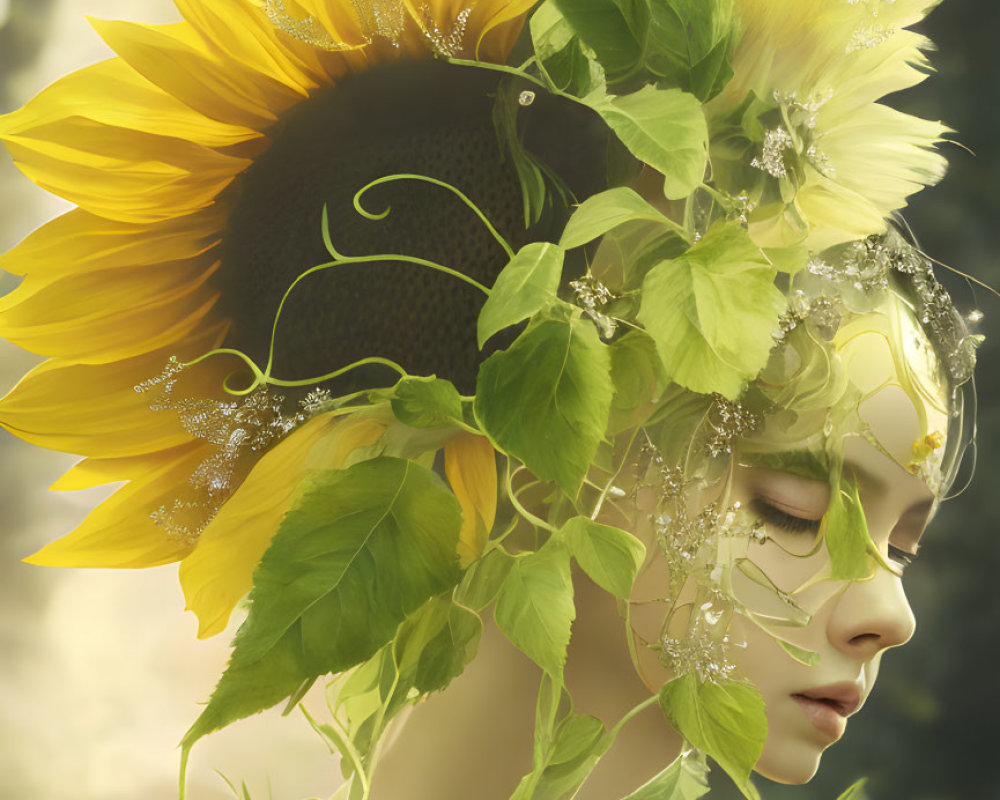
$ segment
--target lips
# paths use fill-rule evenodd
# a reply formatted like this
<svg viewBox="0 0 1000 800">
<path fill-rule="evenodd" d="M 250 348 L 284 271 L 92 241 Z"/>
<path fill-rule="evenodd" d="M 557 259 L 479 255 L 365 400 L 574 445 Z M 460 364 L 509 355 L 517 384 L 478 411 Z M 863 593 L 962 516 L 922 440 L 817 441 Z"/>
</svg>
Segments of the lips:
<svg viewBox="0 0 1000 800">
<path fill-rule="evenodd" d="M 799 693 L 792 694 L 791 698 L 796 701 L 816 729 L 832 740 L 839 739 L 844 733 L 847 717 L 859 708 L 861 700 L 861 692 L 853 683 L 839 683 L 812 689 Z"/>
<path fill-rule="evenodd" d="M 837 712 L 840 716 L 847 717 L 854 713 L 860 705 L 861 699 L 861 691 L 852 683 L 843 682 L 813 689 L 793 694 L 792 698 L 801 698 L 823 704 Z"/>
</svg>

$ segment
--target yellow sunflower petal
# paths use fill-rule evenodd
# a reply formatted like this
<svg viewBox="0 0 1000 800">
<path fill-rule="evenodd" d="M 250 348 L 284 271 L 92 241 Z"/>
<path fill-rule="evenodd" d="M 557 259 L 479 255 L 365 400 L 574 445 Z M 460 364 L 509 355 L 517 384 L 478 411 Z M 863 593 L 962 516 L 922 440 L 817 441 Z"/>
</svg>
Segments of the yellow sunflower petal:
<svg viewBox="0 0 1000 800">
<path fill-rule="evenodd" d="M 274 79 L 217 59 L 206 50 L 203 42 L 188 23 L 154 26 L 117 21 L 92 20 L 92 24 L 105 42 L 128 64 L 162 90 L 209 118 L 262 131 L 274 123 L 279 113 L 302 99 L 297 92 Z"/>
<path fill-rule="evenodd" d="M 306 97 L 310 90 L 322 85 L 311 71 L 278 42 L 275 29 L 263 11 L 242 0 L 213 0 L 209 3 L 202 0 L 176 0 L 176 4 L 182 15 L 202 37 L 207 47 L 226 60 L 232 60 L 261 74 L 271 76 Z"/>
<path fill-rule="evenodd" d="M 473 54 L 477 59 L 500 63 L 504 62 L 522 29 L 526 15 L 535 4 L 537 0 L 481 0 L 474 6 L 470 19 L 470 28 L 474 31 L 478 31 L 478 37 L 475 42 Z"/>
<path fill-rule="evenodd" d="M 63 123 L 72 118 L 81 118 L 105 125 L 185 140 L 207 147 L 226 147 L 260 137 L 260 133 L 248 127 L 223 123 L 205 116 L 163 92 L 120 59 L 116 58 L 101 62 L 65 76 L 40 93 L 20 109 L 0 118 L 0 131 L 15 134 L 50 123 Z"/>
<path fill-rule="evenodd" d="M 53 220 L 35 231 L 16 247 L 0 256 L 0 268 L 13 274 L 52 277 L 95 269 L 130 268 L 135 266 L 174 262 L 198 256 L 219 242 L 227 210 L 219 203 L 194 214 L 149 225 L 130 224 L 102 218 L 80 209 L 73 210 Z"/>
<path fill-rule="evenodd" d="M 458 550 L 462 566 L 467 566 L 481 554 L 495 519 L 497 499 L 497 475 L 494 449 L 485 437 L 462 432 L 444 446 L 444 459 L 446 476 L 462 508 L 463 522 L 460 533 Z"/>
<path fill-rule="evenodd" d="M 0 299 L 0 335 L 30 352 L 93 364 L 122 360 L 164 347 L 186 336 L 204 319 L 219 297 L 219 292 L 205 283 L 218 266 L 218 262 L 206 268 L 204 264 L 189 261 L 167 267 L 120 270 L 112 276 L 100 271 L 41 281 L 25 280 L 17 289 Z"/>
<path fill-rule="evenodd" d="M 137 480 L 133 480 L 92 511 L 78 528 L 23 560 L 29 563 L 44 566 L 118 568 L 138 568 L 155 566 L 177 561 L 190 552 L 191 545 L 170 537 L 151 520 L 150 514 L 158 508 L 171 502 L 176 494 L 176 486 L 184 482 L 199 463 L 207 457 L 211 448 L 203 444 L 196 444 L 171 453 Z"/>
<path fill-rule="evenodd" d="M 292 503 L 300 483 L 308 471 L 318 469 L 336 469 L 346 466 L 352 453 L 377 441 L 385 430 L 384 422 L 363 417 L 345 419 L 327 415 L 318 417 L 296 430 L 261 458 L 241 485 L 200 535 L 196 548 L 181 564 L 180 577 L 188 608 L 199 618 L 199 637 L 213 636 L 223 630 L 235 605 L 251 589 L 253 572 Z"/>
<path fill-rule="evenodd" d="M 111 483 L 137 479 L 158 468 L 167 462 L 172 462 L 186 455 L 191 450 L 191 443 L 179 447 L 125 458 L 84 458 L 61 476 L 48 488 L 53 491 L 74 491 L 93 488 Z"/>
<path fill-rule="evenodd" d="M 356 3 L 351 0 L 295 0 L 284 3 L 287 16 L 302 22 L 310 18 L 322 28 L 332 41 L 340 44 L 345 48 L 363 48 L 369 44 L 370 38 L 365 29 L 358 11 L 358 6 L 363 8 L 370 4 L 364 0 Z"/>
<path fill-rule="evenodd" d="M 192 437 L 184 431 L 175 413 L 150 411 L 151 397 L 134 392 L 134 386 L 160 373 L 170 356 L 175 355 L 182 359 L 194 358 L 218 346 L 226 332 L 227 323 L 219 323 L 170 346 L 141 356 L 109 364 L 89 365 L 54 359 L 43 363 L 28 373 L 0 402 L 0 425 L 24 440 L 50 449 L 96 457 L 127 457 L 170 448 L 189 442 Z M 183 396 L 217 396 L 222 379 L 235 366 L 232 360 L 220 357 L 208 360 L 185 373 Z"/>
<path fill-rule="evenodd" d="M 210 205 L 219 193 L 251 161 L 213 154 L 205 149 L 195 150 L 174 139 L 184 151 L 185 167 L 167 163 L 161 158 L 170 156 L 169 139 L 93 124 L 85 129 L 85 121 L 32 130 L 30 136 L 0 132 L 0 136 L 18 167 L 37 185 L 97 215 L 125 222 L 155 222 L 196 211 Z M 68 143 L 52 140 L 67 138 Z"/>
</svg>

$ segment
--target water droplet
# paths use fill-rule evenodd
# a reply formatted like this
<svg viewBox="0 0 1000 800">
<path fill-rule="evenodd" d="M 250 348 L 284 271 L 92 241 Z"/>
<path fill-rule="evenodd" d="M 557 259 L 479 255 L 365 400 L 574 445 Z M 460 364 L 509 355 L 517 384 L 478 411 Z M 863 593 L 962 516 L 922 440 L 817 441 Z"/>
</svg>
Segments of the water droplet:
<svg viewBox="0 0 1000 800">
<path fill-rule="evenodd" d="M 525 90 L 520 93 L 518 100 L 520 106 L 527 107 L 532 105 L 536 97 L 535 91 Z"/>
</svg>

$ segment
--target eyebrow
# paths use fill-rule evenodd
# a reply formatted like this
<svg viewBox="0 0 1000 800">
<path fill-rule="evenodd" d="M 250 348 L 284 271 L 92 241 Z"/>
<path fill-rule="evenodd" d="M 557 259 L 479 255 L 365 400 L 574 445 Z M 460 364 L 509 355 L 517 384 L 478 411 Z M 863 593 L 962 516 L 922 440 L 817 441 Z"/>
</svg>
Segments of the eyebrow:
<svg viewBox="0 0 1000 800">
<path fill-rule="evenodd" d="M 818 453 L 813 450 L 802 448 L 802 449 L 774 452 L 752 452 L 740 451 L 739 456 L 746 466 L 769 469 L 792 474 L 812 480 L 817 480 L 826 483 L 830 481 L 831 466 L 825 453 Z"/>
</svg>

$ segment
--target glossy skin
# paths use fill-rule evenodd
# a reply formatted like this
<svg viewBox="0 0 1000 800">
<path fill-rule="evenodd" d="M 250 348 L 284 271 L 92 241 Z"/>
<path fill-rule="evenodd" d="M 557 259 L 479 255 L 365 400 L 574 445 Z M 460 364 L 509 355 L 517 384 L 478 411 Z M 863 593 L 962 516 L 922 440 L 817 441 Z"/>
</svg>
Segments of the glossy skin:
<svg viewBox="0 0 1000 800">
<path fill-rule="evenodd" d="M 812 617 L 805 627 L 770 625 L 770 633 L 820 656 L 815 667 L 794 660 L 765 630 L 737 615 L 730 632 L 736 676 L 748 678 L 763 694 L 768 722 L 768 737 L 755 771 L 775 781 L 805 783 L 816 773 L 823 750 L 843 735 L 848 717 L 859 709 L 872 690 L 883 653 L 910 640 L 916 625 L 900 579 L 907 554 L 913 554 L 935 505 L 933 493 L 923 479 L 901 467 L 911 459 L 910 445 L 928 430 L 946 431 L 948 417 L 938 409 L 944 404 L 915 399 L 891 384 L 866 399 L 859 410 L 875 441 L 852 435 L 844 441 L 845 474 L 855 474 L 870 535 L 886 566 L 876 566 L 870 580 L 850 582 L 829 580 L 830 559 L 817 533 L 831 496 L 828 482 L 756 467 L 736 466 L 729 499 L 764 523 L 768 538 L 763 544 L 744 540 L 736 544 L 735 557 L 746 556 L 759 566 L 779 590 L 790 595 Z M 632 622 L 641 638 L 653 641 L 668 604 L 659 601 L 667 574 L 655 558 L 635 586 Z M 782 613 L 775 593 L 734 572 L 736 596 L 749 610 L 769 615 Z M 648 687 L 654 689 L 672 676 L 647 649 L 640 653 L 640 671 Z M 855 368 L 888 376 L 892 371 L 891 356 L 885 350 Z M 922 403 L 927 427 L 921 426 L 915 403 Z"/>
</svg>

